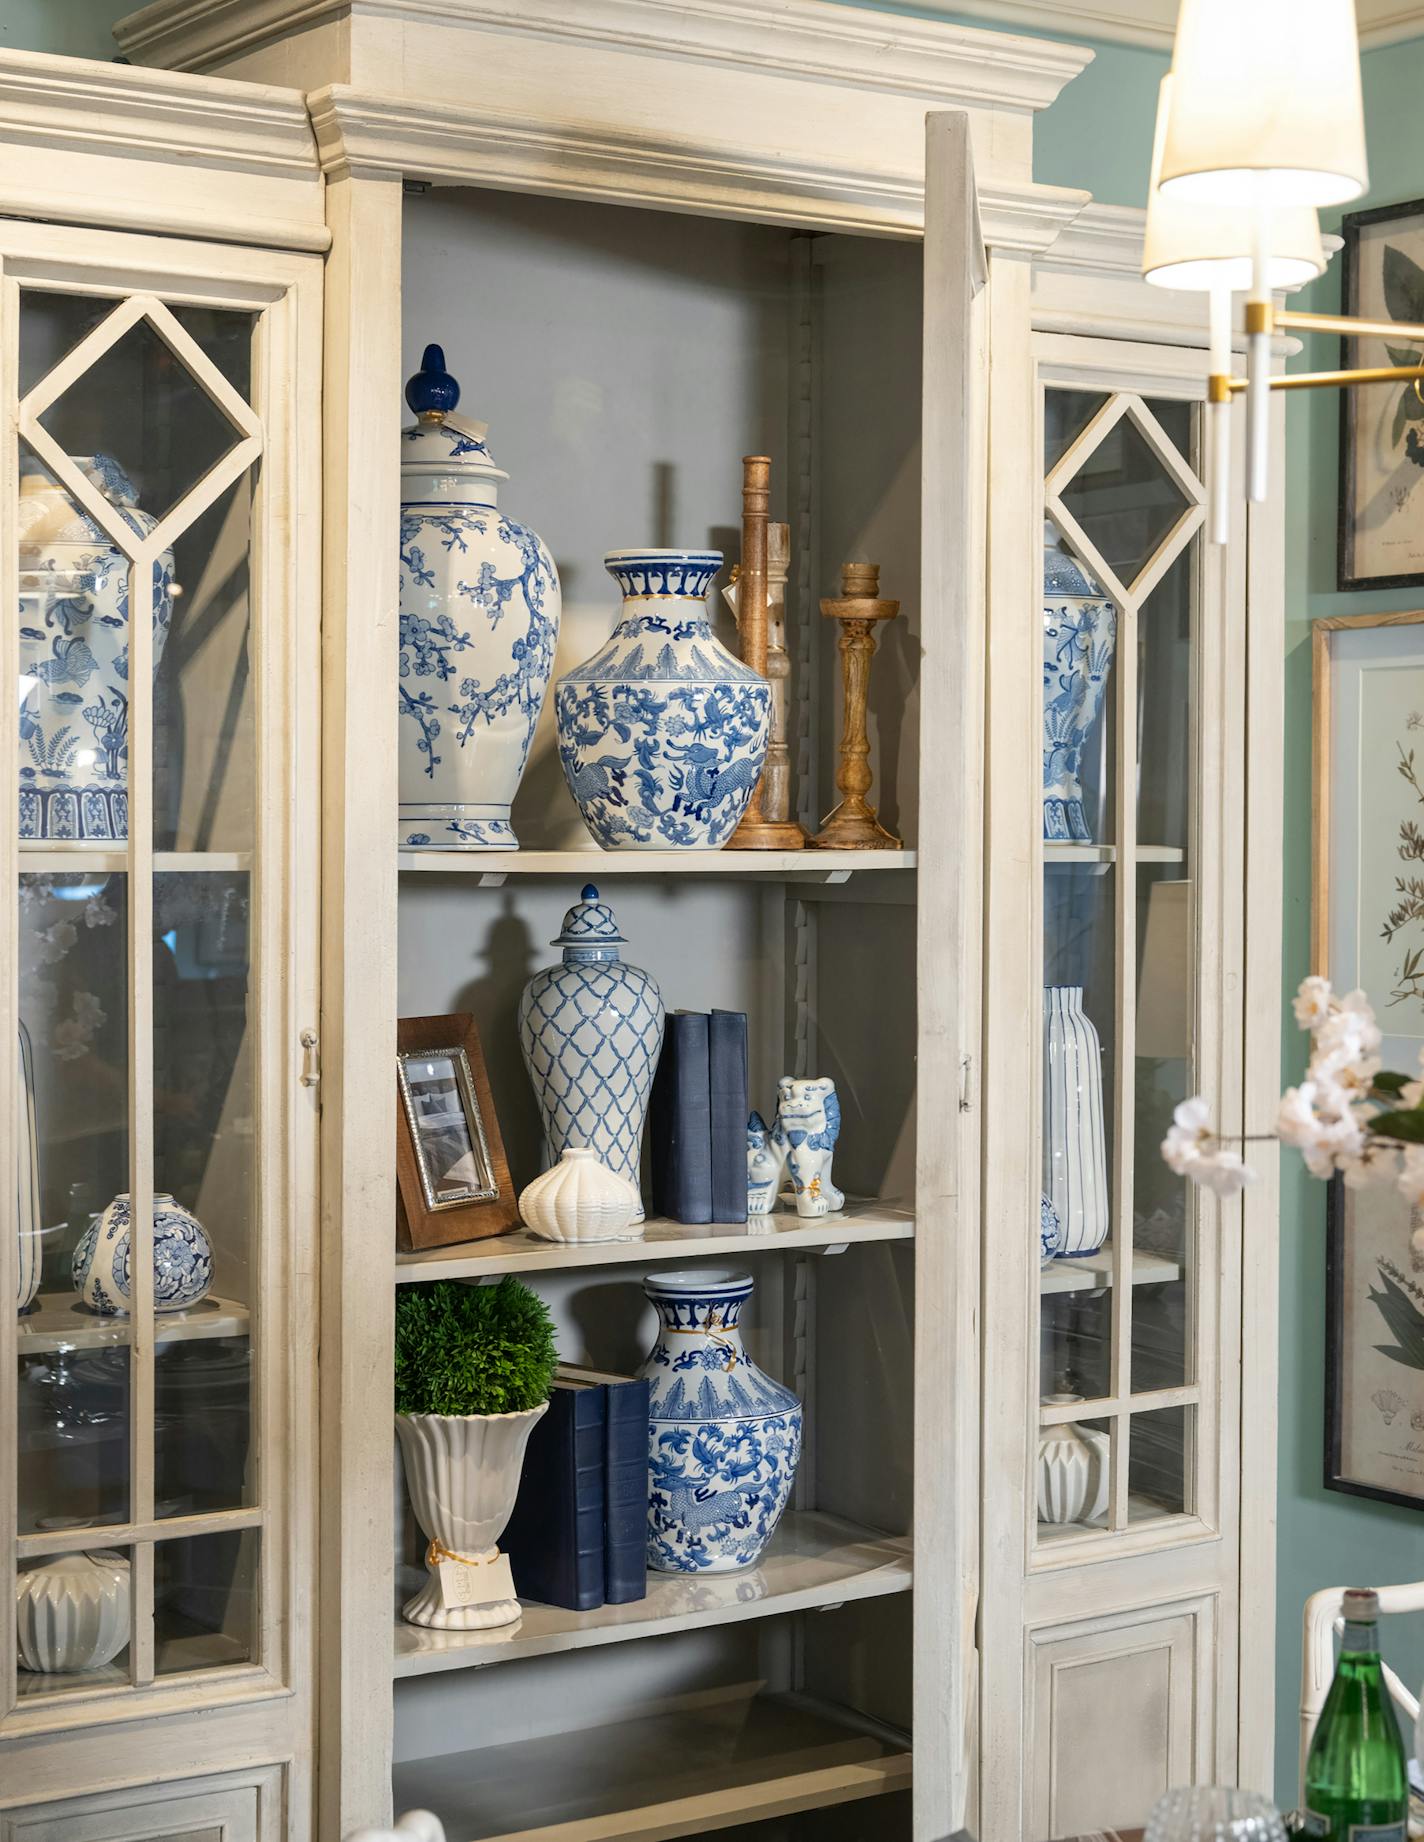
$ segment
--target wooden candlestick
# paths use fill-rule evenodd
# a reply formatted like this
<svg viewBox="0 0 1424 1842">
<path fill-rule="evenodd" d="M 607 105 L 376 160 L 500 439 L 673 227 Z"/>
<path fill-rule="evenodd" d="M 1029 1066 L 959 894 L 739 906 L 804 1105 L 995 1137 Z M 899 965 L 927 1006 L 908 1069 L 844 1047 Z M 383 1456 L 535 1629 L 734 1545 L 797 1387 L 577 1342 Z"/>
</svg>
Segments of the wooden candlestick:
<svg viewBox="0 0 1424 1842">
<path fill-rule="evenodd" d="M 803 848 L 808 841 L 806 834 L 791 816 L 791 774 L 789 736 L 789 695 L 790 661 L 786 645 L 785 610 L 786 589 L 790 570 L 790 525 L 773 521 L 767 525 L 767 657 L 765 670 L 772 687 L 771 733 L 760 788 L 762 811 L 767 821 L 794 828 L 796 841 L 781 848 Z M 740 565 L 733 567 L 731 583 L 722 593 L 740 624 Z"/>
<path fill-rule="evenodd" d="M 768 596 L 768 545 L 770 458 L 750 455 L 743 460 L 743 523 L 742 554 L 737 583 L 737 612 L 744 664 L 764 677 L 769 677 Z M 757 850 L 791 850 L 803 848 L 807 841 L 803 828 L 786 817 L 773 817 L 766 807 L 767 773 L 765 768 L 743 815 L 725 848 Z M 775 729 L 775 688 L 773 684 L 773 736 Z M 770 741 L 767 766 L 772 764 Z"/>
<path fill-rule="evenodd" d="M 842 565 L 842 597 L 820 600 L 821 615 L 841 622 L 838 646 L 841 662 L 843 690 L 843 727 L 836 784 L 843 797 L 811 842 L 817 847 L 836 849 L 900 849 L 901 841 L 883 829 L 865 798 L 872 785 L 866 719 L 871 662 L 875 651 L 874 623 L 892 618 L 899 612 L 899 601 L 878 598 L 879 565 L 850 563 Z"/>
</svg>

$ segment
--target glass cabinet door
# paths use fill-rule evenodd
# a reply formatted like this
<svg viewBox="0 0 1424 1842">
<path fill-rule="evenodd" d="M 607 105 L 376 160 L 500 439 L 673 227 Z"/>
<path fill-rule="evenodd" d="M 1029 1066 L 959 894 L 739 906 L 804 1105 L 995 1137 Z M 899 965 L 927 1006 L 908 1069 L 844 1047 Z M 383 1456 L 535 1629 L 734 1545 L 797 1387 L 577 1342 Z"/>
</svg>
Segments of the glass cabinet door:
<svg viewBox="0 0 1424 1842">
<path fill-rule="evenodd" d="M 1187 400 L 1049 385 L 1044 394 L 1045 499 L 1042 1156 L 1037 1544 L 1040 1551 L 1196 1512 L 1201 1481 L 1197 1417 L 1202 1391 L 1205 1226 L 1197 1197 L 1163 1165 L 1157 1150 L 1176 1103 L 1202 1086 L 1203 1020 L 1217 994 L 1201 989 L 1204 891 L 1201 735 L 1205 637 L 1202 484 L 1196 469 L 1197 408 Z"/>
<path fill-rule="evenodd" d="M 283 1680 L 292 1486 L 311 1450 L 295 1412 L 315 1350 L 310 1273 L 316 1113 L 300 1038 L 315 1023 L 314 789 L 297 778 L 315 708 L 315 655 L 293 621 L 295 589 L 315 572 L 297 540 L 317 509 L 300 467 L 294 366 L 316 323 L 306 306 L 307 260 L 187 248 L 12 225 L 3 233 L 5 380 L 17 436 L 6 455 L 8 655 L 7 767 L 12 954 L 0 1014 L 13 1044 L 2 1093 L 18 1126 L 3 1174 L 6 1224 L 0 1268 L 18 1308 L 4 1312 L 6 1504 L 17 1629 L 4 1664 L 5 1703 L 18 1719 L 41 1704 L 127 1697 L 182 1680 L 195 1689 Z"/>
</svg>

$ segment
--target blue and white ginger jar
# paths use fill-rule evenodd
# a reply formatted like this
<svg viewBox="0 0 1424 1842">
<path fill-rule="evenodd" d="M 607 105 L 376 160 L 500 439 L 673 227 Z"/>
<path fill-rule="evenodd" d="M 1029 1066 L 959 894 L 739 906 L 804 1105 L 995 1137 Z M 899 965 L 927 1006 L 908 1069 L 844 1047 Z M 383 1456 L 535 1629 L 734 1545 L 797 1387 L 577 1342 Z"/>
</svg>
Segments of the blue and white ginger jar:
<svg viewBox="0 0 1424 1842">
<path fill-rule="evenodd" d="M 153 1303 L 155 1312 L 177 1311 L 192 1306 L 205 1296 L 212 1282 L 212 1250 L 208 1235 L 196 1218 L 166 1193 L 155 1193 L 153 1200 Z M 128 1193 L 120 1193 L 90 1225 L 75 1249 L 72 1268 L 73 1283 L 85 1304 L 101 1316 L 127 1315 L 131 1301 L 131 1205 Z"/>
<path fill-rule="evenodd" d="M 657 1341 L 638 1373 L 650 1381 L 650 1477 L 648 1564 L 656 1572 L 723 1573 L 750 1567 L 760 1559 L 787 1504 L 801 1450 L 803 1413 L 794 1393 L 765 1374 L 748 1356 L 737 1324 L 754 1286 L 750 1274 L 735 1271 L 684 1269 L 649 1275 L 643 1288 L 661 1318 Z"/>
<path fill-rule="evenodd" d="M 623 617 L 597 654 L 559 679 L 555 703 L 560 759 L 571 791 L 590 830 L 603 849 L 719 849 L 734 832 L 762 773 L 768 742 L 772 691 L 768 681 L 735 658 L 712 634 L 706 610 L 707 591 L 723 560 L 720 552 L 636 549 L 610 552 L 604 562 L 625 596 Z"/>
<path fill-rule="evenodd" d="M 560 581 L 552 557 L 536 533 L 497 510 L 497 483 L 509 476 L 496 466 L 485 440 L 485 425 L 453 416 L 460 388 L 445 370 L 441 347 L 430 345 L 405 394 L 419 421 L 402 433 L 399 606 L 399 845 L 403 850 L 517 850 L 509 812 L 525 768 L 552 670 L 561 612 Z"/>
<path fill-rule="evenodd" d="M 30 456 L 22 460 L 18 513 L 20 617 L 19 834 L 21 842 L 95 847 L 128 840 L 129 622 L 129 560 L 89 514 L 77 506 L 49 472 Z M 74 462 L 138 538 L 149 535 L 158 521 L 139 508 L 136 488 L 113 459 L 100 453 Z M 174 595 L 172 552 L 165 552 L 153 563 L 153 669 L 157 674 L 171 622 Z"/>
<path fill-rule="evenodd" d="M 1044 747 L 1043 784 L 1044 839 L 1050 841 L 1093 841 L 1084 809 L 1080 774 L 1084 747 L 1099 716 L 1113 659 L 1116 633 L 1116 609 L 1097 584 L 1063 548 L 1054 526 L 1046 523 L 1044 571 Z"/>
<path fill-rule="evenodd" d="M 588 1147 L 605 1166 L 629 1180 L 639 1197 L 634 1221 L 642 1222 L 640 1156 L 648 1100 L 663 1041 L 665 1013 L 659 986 L 647 971 L 622 961 L 618 950 L 625 942 L 611 908 L 600 900 L 596 885 L 585 885 L 579 902 L 566 912 L 560 934 L 551 944 L 562 948 L 562 962 L 534 974 L 521 995 L 517 1016 L 520 1045 L 539 1108 L 551 1164 L 569 1147 Z"/>
</svg>

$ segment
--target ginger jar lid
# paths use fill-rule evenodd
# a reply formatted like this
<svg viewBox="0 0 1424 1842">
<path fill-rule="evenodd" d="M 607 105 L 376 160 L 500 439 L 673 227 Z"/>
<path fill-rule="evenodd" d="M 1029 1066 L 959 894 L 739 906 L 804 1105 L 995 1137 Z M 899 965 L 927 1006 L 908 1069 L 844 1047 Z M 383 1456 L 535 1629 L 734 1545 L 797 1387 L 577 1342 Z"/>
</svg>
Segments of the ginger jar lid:
<svg viewBox="0 0 1424 1842">
<path fill-rule="evenodd" d="M 1066 550 L 1061 535 L 1051 521 L 1044 520 L 1044 592 L 1046 596 L 1097 599 L 1104 598 L 1104 591 L 1078 560 Z"/>
<path fill-rule="evenodd" d="M 601 900 L 596 885 L 589 883 L 583 887 L 580 900 L 566 912 L 560 934 L 549 944 L 567 949 L 615 949 L 626 942 L 610 906 Z"/>
<path fill-rule="evenodd" d="M 486 441 L 487 425 L 454 414 L 461 391 L 457 381 L 447 372 L 442 347 L 430 343 L 425 349 L 420 367 L 407 382 L 405 392 L 407 404 L 417 417 L 417 422 L 402 431 L 401 475 L 406 479 L 437 475 L 496 481 L 510 477 L 497 466 Z"/>
<path fill-rule="evenodd" d="M 88 512 L 74 501 L 52 471 L 32 454 L 22 452 L 20 467 L 19 535 L 22 545 L 63 543 L 96 544 L 112 547 L 112 541 Z M 146 536 L 158 521 L 140 508 L 138 491 L 124 469 L 108 454 L 71 456 L 76 467 L 138 536 Z"/>
</svg>

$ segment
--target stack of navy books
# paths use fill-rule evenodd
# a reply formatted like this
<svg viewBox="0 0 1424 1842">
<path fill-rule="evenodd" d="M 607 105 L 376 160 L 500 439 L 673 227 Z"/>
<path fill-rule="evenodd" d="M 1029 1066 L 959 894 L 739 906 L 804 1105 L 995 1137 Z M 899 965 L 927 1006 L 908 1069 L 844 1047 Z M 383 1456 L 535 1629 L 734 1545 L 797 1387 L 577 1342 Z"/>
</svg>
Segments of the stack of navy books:
<svg viewBox="0 0 1424 1842">
<path fill-rule="evenodd" d="M 515 1509 L 500 1544 L 509 1559 L 518 1597 L 579 1611 L 645 1598 L 648 1495 L 649 1382 L 561 1365 L 551 1390 L 548 1410 L 530 1434 Z"/>
<path fill-rule="evenodd" d="M 652 1213 L 688 1224 L 745 1222 L 747 1218 L 746 1131 L 748 1112 L 748 1022 L 745 1013 L 715 1010 L 709 1014 L 679 1011 L 668 1014 L 662 1053 L 652 1091 L 649 1115 L 649 1149 Z"/>
</svg>

